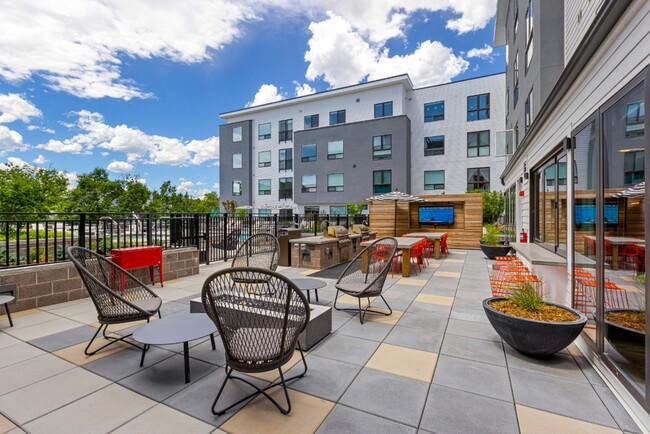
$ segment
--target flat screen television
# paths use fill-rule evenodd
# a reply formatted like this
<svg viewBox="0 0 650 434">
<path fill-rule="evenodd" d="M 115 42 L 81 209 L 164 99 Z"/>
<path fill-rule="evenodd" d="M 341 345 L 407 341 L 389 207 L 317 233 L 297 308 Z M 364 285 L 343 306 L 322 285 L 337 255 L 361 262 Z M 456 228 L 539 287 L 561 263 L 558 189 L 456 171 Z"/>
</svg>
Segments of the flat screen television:
<svg viewBox="0 0 650 434">
<path fill-rule="evenodd" d="M 576 225 L 595 225 L 596 221 L 596 204 L 576 204 L 575 209 L 575 221 Z M 604 225 L 617 225 L 619 220 L 618 217 L 618 204 L 604 204 Z"/>
<path fill-rule="evenodd" d="M 448 206 L 421 206 L 418 210 L 418 223 L 423 225 L 430 224 L 449 225 L 454 223 L 454 207 L 450 205 Z"/>
</svg>

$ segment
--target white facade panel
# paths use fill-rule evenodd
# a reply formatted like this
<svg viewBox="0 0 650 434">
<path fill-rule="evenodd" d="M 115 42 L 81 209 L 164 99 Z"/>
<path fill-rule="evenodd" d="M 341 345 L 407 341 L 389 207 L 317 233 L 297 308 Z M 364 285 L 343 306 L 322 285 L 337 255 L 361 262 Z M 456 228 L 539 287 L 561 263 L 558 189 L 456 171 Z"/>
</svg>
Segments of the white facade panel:
<svg viewBox="0 0 650 434">
<path fill-rule="evenodd" d="M 564 0 L 564 65 L 566 66 L 569 61 L 594 20 L 604 0 Z"/>
</svg>

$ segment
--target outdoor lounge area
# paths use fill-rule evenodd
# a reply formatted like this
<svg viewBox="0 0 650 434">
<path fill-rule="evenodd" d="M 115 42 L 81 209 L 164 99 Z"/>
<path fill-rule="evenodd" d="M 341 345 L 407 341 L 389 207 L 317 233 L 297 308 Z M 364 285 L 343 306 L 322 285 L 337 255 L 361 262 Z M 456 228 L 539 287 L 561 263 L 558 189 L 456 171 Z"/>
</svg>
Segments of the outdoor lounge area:
<svg viewBox="0 0 650 434">
<path fill-rule="evenodd" d="M 480 302 L 491 294 L 489 274 L 492 264 L 480 251 L 452 249 L 446 257 L 426 263 L 417 275 L 407 278 L 389 272 L 382 294 L 394 312 L 388 316 L 366 312 L 363 325 L 355 312 L 332 310 L 332 333 L 304 353 L 308 369 L 305 375 L 288 384 L 292 408 L 286 417 L 262 395 L 220 416 L 212 415 L 211 405 L 225 377 L 225 352 L 220 338 L 215 334 L 216 350 L 208 336 L 189 342 L 189 366 L 192 378 L 187 384 L 183 372 L 183 344 L 151 345 L 142 367 L 140 350 L 121 342 L 87 357 L 83 351 L 98 326 L 96 308 L 89 298 L 13 313 L 13 328 L 5 315 L 0 317 L 0 432 L 207 432 L 250 433 L 258 432 L 387 433 L 429 432 L 436 433 L 490 433 L 583 432 L 587 433 L 642 432 L 603 380 L 573 345 L 547 361 L 527 358 L 503 343 L 489 324 Z M 230 267 L 230 261 L 201 266 L 197 275 L 165 281 L 165 286 L 147 286 L 162 299 L 162 318 L 186 315 L 209 275 Z M 334 279 L 321 278 L 328 284 L 310 297 L 313 305 L 333 306 L 336 292 Z M 225 406 L 251 393 L 247 384 L 229 381 L 221 398 Z M 260 388 L 277 378 L 276 370 L 265 373 L 239 374 Z M 280 266 L 276 271 L 290 279 L 305 278 L 316 270 Z M 283 368 L 288 378 L 303 371 L 298 351 Z M 134 323 L 108 325 L 108 332 L 124 335 L 134 332 Z M 340 294 L 336 305 L 356 308 L 357 299 Z M 284 404 L 281 387 L 269 394 Z M 379 309 L 385 306 L 379 297 L 372 302 Z M 152 324 L 161 321 L 154 314 Z"/>
</svg>

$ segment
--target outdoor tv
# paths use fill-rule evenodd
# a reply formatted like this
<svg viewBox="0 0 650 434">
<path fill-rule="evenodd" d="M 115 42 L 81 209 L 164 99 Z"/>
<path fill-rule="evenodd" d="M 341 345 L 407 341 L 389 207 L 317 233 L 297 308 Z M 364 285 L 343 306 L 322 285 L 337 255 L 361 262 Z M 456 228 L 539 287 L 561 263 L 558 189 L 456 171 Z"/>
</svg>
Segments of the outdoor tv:
<svg viewBox="0 0 650 434">
<path fill-rule="evenodd" d="M 575 221 L 576 225 L 595 225 L 596 221 L 596 204 L 576 204 L 575 209 Z M 618 225 L 618 204 L 604 204 L 604 225 Z"/>
<path fill-rule="evenodd" d="M 430 224 L 449 225 L 454 223 L 454 207 L 450 205 L 448 206 L 421 206 L 418 210 L 418 223 L 423 225 Z"/>
</svg>

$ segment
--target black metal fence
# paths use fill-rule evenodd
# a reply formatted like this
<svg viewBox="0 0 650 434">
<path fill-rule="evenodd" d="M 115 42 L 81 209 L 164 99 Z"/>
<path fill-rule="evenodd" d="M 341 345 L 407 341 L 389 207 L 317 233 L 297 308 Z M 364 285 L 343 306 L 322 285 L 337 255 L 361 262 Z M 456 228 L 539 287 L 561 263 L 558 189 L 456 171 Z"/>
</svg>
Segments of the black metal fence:
<svg viewBox="0 0 650 434">
<path fill-rule="evenodd" d="M 238 245 L 253 234 L 266 232 L 277 236 L 279 228 L 288 227 L 300 228 L 302 233 L 318 234 L 323 220 L 348 227 L 355 223 L 367 222 L 368 216 L 324 215 L 294 215 L 287 217 L 272 215 L 185 214 L 179 213 L 130 215 L 118 214 L 66 213 L 53 214 L 0 213 L 0 268 L 12 268 L 67 260 L 67 248 L 74 245 L 83 246 L 107 255 L 116 248 L 156 245 L 171 249 L 193 246 L 199 248 L 201 264 L 230 259 Z"/>
</svg>

